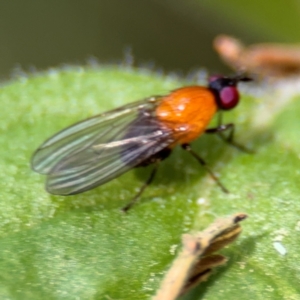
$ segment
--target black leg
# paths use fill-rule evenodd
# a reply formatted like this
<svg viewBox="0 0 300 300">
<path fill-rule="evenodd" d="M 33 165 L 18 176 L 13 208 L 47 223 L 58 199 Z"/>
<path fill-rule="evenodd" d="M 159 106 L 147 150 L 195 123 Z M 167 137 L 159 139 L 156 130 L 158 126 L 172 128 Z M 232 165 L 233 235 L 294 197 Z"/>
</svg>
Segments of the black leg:
<svg viewBox="0 0 300 300">
<path fill-rule="evenodd" d="M 236 148 L 242 151 L 249 153 L 253 153 L 253 151 L 235 142 L 234 139 L 235 126 L 233 123 L 223 124 L 222 123 L 222 115 L 220 114 L 219 113 L 218 126 L 214 128 L 210 128 L 205 131 L 205 133 L 212 134 L 216 133 L 222 140 Z M 228 136 L 224 136 L 223 132 L 225 131 L 227 131 L 229 132 Z"/>
<path fill-rule="evenodd" d="M 205 161 L 195 152 L 192 150 L 189 144 L 183 144 L 182 147 L 185 150 L 192 154 L 192 155 L 206 170 L 215 181 L 222 190 L 223 192 L 228 193 L 230 193 L 229 192 L 217 177 L 207 165 Z"/>
<path fill-rule="evenodd" d="M 144 191 L 148 185 L 150 185 L 154 178 L 157 172 L 158 167 L 158 163 L 156 163 L 149 177 L 145 183 L 142 186 L 138 192 L 126 206 L 122 208 L 123 213 L 124 212 L 127 212 L 138 200 L 141 195 Z"/>
</svg>

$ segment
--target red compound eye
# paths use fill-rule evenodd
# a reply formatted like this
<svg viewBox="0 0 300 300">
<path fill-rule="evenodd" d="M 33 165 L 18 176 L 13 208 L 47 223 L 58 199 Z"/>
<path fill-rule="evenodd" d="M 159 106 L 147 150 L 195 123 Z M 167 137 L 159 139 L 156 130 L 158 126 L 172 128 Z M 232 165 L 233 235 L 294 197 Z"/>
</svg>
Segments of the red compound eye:
<svg viewBox="0 0 300 300">
<path fill-rule="evenodd" d="M 223 88 L 222 88 L 219 94 L 220 100 L 220 105 L 223 110 L 228 110 L 233 108 L 238 104 L 239 100 L 239 94 L 237 88 L 234 86 L 228 86 Z"/>
</svg>

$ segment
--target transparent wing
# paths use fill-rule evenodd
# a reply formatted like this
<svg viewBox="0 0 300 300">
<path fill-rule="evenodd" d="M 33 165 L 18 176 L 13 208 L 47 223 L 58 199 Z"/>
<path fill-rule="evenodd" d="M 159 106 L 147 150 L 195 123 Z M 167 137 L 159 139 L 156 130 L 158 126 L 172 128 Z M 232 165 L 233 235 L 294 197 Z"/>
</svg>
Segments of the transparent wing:
<svg viewBox="0 0 300 300">
<path fill-rule="evenodd" d="M 73 125 L 60 132 L 49 139 L 37 149 L 32 158 L 32 168 L 37 172 L 48 175 L 46 185 L 47 190 L 53 194 L 67 195 L 79 193 L 85 191 L 102 184 L 125 172 L 166 147 L 175 141 L 172 138 L 172 132 L 163 127 L 153 116 L 154 109 L 161 99 L 157 97 L 148 101 L 144 100 L 130 104 L 104 114 L 99 115 Z"/>
</svg>

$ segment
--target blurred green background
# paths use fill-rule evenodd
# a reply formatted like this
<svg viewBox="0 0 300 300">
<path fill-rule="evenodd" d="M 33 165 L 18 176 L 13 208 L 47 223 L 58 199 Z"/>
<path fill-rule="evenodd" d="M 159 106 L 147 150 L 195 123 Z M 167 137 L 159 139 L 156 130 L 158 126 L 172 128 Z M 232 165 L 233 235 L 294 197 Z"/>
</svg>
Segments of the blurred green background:
<svg viewBox="0 0 300 300">
<path fill-rule="evenodd" d="M 208 137 L 195 146 L 221 178 L 233 193 L 225 197 L 213 183 L 204 177 L 205 171 L 200 169 L 188 155 L 180 152 L 162 164 L 162 171 L 139 205 L 128 216 L 120 217 L 119 209 L 144 179 L 142 171 L 132 172 L 120 179 L 88 193 L 68 198 L 48 195 L 44 190 L 42 177 L 29 170 L 29 157 L 41 141 L 64 126 L 90 115 L 156 92 L 169 90 L 182 83 L 166 77 L 104 68 L 99 70 L 86 69 L 83 77 L 81 72 L 58 72 L 5 86 L 0 93 L 2 115 L 0 125 L 1 160 L 0 243 L 0 299 L 103 299 L 106 294 L 115 299 L 144 299 L 157 286 L 163 272 L 174 257 L 170 250 L 179 243 L 179 236 L 191 228 L 201 227 L 212 218 L 238 211 L 245 211 L 252 217 L 245 223 L 243 236 L 224 253 L 231 260 L 226 268 L 221 269 L 206 285 L 191 293 L 188 299 L 198 299 L 203 296 L 207 299 L 258 299 L 299 299 L 299 214 L 299 136 L 297 123 L 300 109 L 300 102 L 291 100 L 290 91 L 298 89 L 291 85 L 284 88 L 285 94 L 274 97 L 269 91 L 260 98 L 246 97 L 239 108 L 228 115 L 228 120 L 238 122 L 238 142 L 248 142 L 256 152 L 253 156 L 244 154 Z M 213 0 L 144 0 L 29 1 L 2 0 L 0 4 L 0 80 L 4 81 L 21 68 L 26 71 L 41 70 L 66 64 L 85 64 L 91 56 L 105 63 L 120 63 L 124 58 L 124 52 L 131 48 L 137 66 L 145 65 L 185 73 L 204 66 L 212 72 L 226 72 L 226 68 L 212 49 L 212 39 L 222 33 L 233 35 L 247 43 L 270 42 L 300 43 L 300 1 L 292 0 L 263 1 Z M 274 249 L 273 242 L 279 235 L 289 254 L 283 256 Z M 198 206 L 203 198 L 207 204 Z"/>
<path fill-rule="evenodd" d="M 127 50 L 132 49 L 136 65 L 152 66 L 168 71 L 173 71 L 187 72 L 200 67 L 205 67 L 215 72 L 227 70 L 212 49 L 212 40 L 217 34 L 224 33 L 236 36 L 247 43 L 266 42 L 300 42 L 300 0 L 263 0 L 242 1 L 234 0 L 143 0 L 99 0 L 75 1 L 67 0 L 61 1 L 55 0 L 47 1 L 33 0 L 29 1 L 11 0 L 0 2 L 0 79 L 9 78 L 15 69 L 32 70 L 39 70 L 64 64 L 84 64 L 91 57 L 97 58 L 100 62 L 117 63 L 122 61 Z"/>
</svg>

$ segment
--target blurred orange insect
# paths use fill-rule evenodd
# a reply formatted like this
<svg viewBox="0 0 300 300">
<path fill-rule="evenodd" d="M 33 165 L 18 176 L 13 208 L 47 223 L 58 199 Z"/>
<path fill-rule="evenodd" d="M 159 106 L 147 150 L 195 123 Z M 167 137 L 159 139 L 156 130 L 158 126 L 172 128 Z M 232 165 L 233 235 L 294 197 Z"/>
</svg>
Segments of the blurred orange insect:
<svg viewBox="0 0 300 300">
<path fill-rule="evenodd" d="M 266 43 L 251 45 L 247 47 L 240 41 L 233 37 L 225 35 L 219 35 L 214 40 L 213 46 L 225 63 L 229 65 L 233 69 L 238 72 L 246 72 L 249 74 L 254 74 L 264 76 L 279 77 L 283 77 L 295 75 L 300 75 L 300 45 L 279 44 L 271 43 Z"/>
<path fill-rule="evenodd" d="M 221 112 L 235 107 L 239 101 L 239 95 L 237 87 L 238 82 L 252 80 L 244 76 L 227 77 L 221 76 L 212 76 L 207 87 L 199 86 L 191 86 L 179 88 L 164 96 L 153 96 L 90 118 L 66 128 L 45 141 L 36 151 L 33 155 L 31 163 L 33 170 L 39 173 L 47 175 L 46 188 L 49 193 L 61 195 L 70 195 L 84 192 L 107 182 L 133 168 L 153 164 L 154 167 L 148 179 L 128 205 L 123 208 L 124 211 L 128 210 L 137 200 L 143 191 L 153 180 L 159 163 L 170 155 L 173 148 L 177 145 L 190 152 L 208 171 L 224 192 L 228 191 L 206 165 L 205 161 L 191 149 L 190 143 L 204 133 L 216 133 L 230 144 L 242 148 L 233 141 L 234 124 L 222 124 Z M 208 124 L 218 111 L 220 115 L 218 127 L 207 129 Z M 229 134 L 226 138 L 222 133 L 228 129 Z"/>
</svg>

